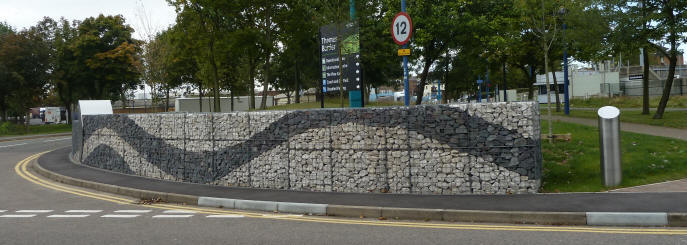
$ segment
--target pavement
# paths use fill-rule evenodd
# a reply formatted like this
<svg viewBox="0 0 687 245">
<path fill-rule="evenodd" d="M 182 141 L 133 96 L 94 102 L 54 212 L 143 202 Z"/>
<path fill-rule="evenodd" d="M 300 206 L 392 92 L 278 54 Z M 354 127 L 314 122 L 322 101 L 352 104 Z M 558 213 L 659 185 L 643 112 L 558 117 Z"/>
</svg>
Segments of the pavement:
<svg viewBox="0 0 687 245">
<path fill-rule="evenodd" d="M 654 126 L 643 124 L 630 123 L 624 122 L 620 122 L 620 127 L 621 131 L 664 137 L 682 140 L 687 140 L 687 130 L 674 128 Z M 552 116 L 553 120 L 590 126 L 598 127 L 598 120 L 594 119 L 583 118 L 562 116 Z M 542 121 L 547 117 L 542 114 Z"/>
<path fill-rule="evenodd" d="M 639 186 L 623 188 L 615 189 L 610 192 L 683 192 L 687 193 L 687 179 L 681 179 L 679 180 L 667 181 L 665 182 L 650 184 Z"/>
<path fill-rule="evenodd" d="M 37 139 L 44 138 L 50 138 L 64 136 L 71 136 L 72 134 L 70 131 L 69 133 L 65 133 L 47 134 L 30 135 L 18 136 L 12 136 L 0 137 L 0 142 L 14 141 L 21 140 Z"/>
<path fill-rule="evenodd" d="M 139 198 L 57 183 L 25 167 L 37 162 L 31 159 L 38 153 L 66 148 L 71 144 L 68 138 L 47 138 L 0 143 L 0 159 L 0 244 L 225 244 L 229 243 L 246 244 L 475 244 L 687 244 L 687 229 L 679 227 L 635 227 L 577 226 L 451 222 L 433 219 L 416 221 L 408 220 L 397 220 L 391 215 L 385 221 L 375 216 L 350 218 L 337 216 L 297 215 L 271 212 L 247 211 L 166 203 L 141 204 Z M 503 213 L 492 211 L 500 217 L 511 217 L 519 215 L 518 211 Z M 651 213 L 633 213 L 640 215 L 644 214 L 650 220 L 658 216 Z M 681 198 L 674 201 L 684 203 Z M 597 218 L 592 214 L 591 219 Z"/>
</svg>

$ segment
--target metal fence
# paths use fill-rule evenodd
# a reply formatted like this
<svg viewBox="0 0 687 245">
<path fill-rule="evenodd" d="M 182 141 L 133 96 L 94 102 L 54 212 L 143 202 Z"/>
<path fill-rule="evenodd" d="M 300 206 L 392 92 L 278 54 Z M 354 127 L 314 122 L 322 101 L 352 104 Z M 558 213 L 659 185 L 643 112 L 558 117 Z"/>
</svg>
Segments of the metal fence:
<svg viewBox="0 0 687 245">
<path fill-rule="evenodd" d="M 613 87 L 611 89 L 611 93 L 616 92 L 620 94 L 618 95 L 631 96 L 643 96 L 643 86 L 641 81 L 636 82 L 630 82 L 626 83 L 614 84 L 612 85 L 617 85 L 617 91 L 615 91 Z M 664 80 L 650 80 L 649 83 L 649 96 L 662 96 L 666 81 Z M 687 94 L 687 79 L 674 79 L 671 90 L 671 95 L 683 95 Z M 604 90 L 604 85 L 607 85 L 602 83 L 602 94 L 607 95 L 609 90 Z"/>
</svg>

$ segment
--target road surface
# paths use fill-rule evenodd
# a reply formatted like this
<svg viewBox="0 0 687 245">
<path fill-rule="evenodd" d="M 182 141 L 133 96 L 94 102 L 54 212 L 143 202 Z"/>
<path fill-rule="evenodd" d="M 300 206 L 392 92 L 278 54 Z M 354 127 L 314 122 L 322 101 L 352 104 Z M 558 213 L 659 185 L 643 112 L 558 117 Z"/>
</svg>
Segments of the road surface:
<svg viewBox="0 0 687 245">
<path fill-rule="evenodd" d="M 687 228 L 564 227 L 558 226 L 515 225 L 382 220 L 366 218 L 358 219 L 306 216 L 236 211 L 167 204 L 141 205 L 138 200 L 57 184 L 23 169 L 28 158 L 38 153 L 70 145 L 70 137 L 54 137 L 41 139 L 0 142 L 0 244 L 683 244 L 687 245 Z"/>
</svg>

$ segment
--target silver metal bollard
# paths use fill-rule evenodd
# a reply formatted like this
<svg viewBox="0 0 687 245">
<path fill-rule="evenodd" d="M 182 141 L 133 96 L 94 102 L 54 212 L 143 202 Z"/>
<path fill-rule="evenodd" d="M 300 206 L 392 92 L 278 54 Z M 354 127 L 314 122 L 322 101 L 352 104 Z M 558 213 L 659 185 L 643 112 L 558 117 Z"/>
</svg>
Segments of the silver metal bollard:
<svg viewBox="0 0 687 245">
<path fill-rule="evenodd" d="M 611 187 L 619 185 L 622 179 L 621 158 L 620 131 L 619 117 L 620 113 L 618 108 L 611 106 L 606 106 L 599 109 L 597 113 L 599 117 L 599 133 L 600 141 L 601 163 L 602 183 L 607 187 Z"/>
</svg>

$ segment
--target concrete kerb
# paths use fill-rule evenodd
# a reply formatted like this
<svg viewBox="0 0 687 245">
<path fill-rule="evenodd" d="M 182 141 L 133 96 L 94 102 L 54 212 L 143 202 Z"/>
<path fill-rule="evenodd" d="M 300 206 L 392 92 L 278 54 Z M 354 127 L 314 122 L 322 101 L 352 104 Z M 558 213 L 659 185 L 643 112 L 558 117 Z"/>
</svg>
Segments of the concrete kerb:
<svg viewBox="0 0 687 245">
<path fill-rule="evenodd" d="M 196 196 L 171 193 L 158 192 L 117 186 L 77 179 L 52 172 L 42 167 L 35 160 L 30 163 L 29 168 L 41 175 L 57 182 L 136 198 L 151 199 L 158 198 L 163 201 L 173 203 L 182 203 L 192 205 L 221 208 L 303 214 L 363 218 L 405 219 L 410 220 L 498 223 L 557 225 L 602 225 L 625 226 L 666 226 L 683 227 L 687 226 L 687 213 L 622 213 L 600 212 L 538 212 L 504 211 L 462 210 L 432 209 L 337 205 L 248 200 Z"/>
</svg>

